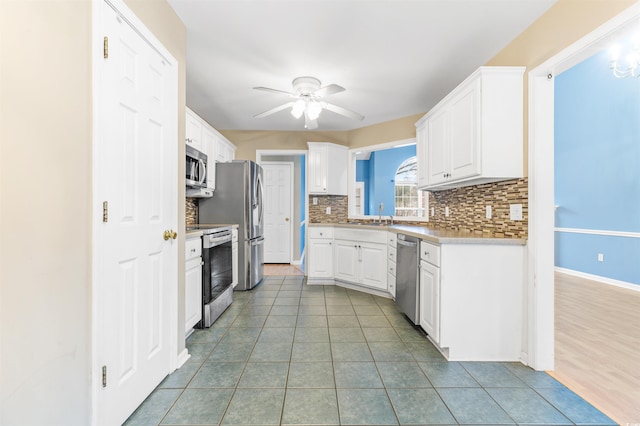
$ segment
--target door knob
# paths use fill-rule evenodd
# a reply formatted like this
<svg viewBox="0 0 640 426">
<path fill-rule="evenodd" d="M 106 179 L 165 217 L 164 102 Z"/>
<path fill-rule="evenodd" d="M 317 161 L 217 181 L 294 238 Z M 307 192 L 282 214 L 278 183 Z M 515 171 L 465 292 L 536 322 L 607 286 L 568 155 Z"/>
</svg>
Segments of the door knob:
<svg viewBox="0 0 640 426">
<path fill-rule="evenodd" d="M 174 239 L 174 241 L 177 237 L 177 233 L 173 230 L 165 230 L 163 233 L 163 237 L 165 241 L 170 239 Z"/>
<path fill-rule="evenodd" d="M 289 221 L 289 218 L 287 217 L 286 216 L 285 221 Z"/>
</svg>

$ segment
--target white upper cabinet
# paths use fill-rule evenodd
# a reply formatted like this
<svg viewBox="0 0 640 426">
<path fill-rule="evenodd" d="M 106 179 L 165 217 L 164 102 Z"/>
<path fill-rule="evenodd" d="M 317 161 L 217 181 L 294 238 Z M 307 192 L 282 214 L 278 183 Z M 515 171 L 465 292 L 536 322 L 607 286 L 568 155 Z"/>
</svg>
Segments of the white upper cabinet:
<svg viewBox="0 0 640 426">
<path fill-rule="evenodd" d="M 235 156 L 236 146 L 228 140 L 221 134 L 193 111 L 187 107 L 186 110 L 186 143 L 196 149 L 206 154 L 209 163 L 220 162 L 229 162 L 234 160 Z"/>
<path fill-rule="evenodd" d="M 202 150 L 207 156 L 208 161 L 207 168 L 207 175 L 206 180 L 208 189 L 215 190 L 215 167 L 216 147 L 217 143 L 215 134 L 205 125 L 202 130 Z"/>
<path fill-rule="evenodd" d="M 186 136 L 186 143 L 190 146 L 200 151 L 202 150 L 202 122 L 200 118 L 188 108 L 186 110 L 186 126 L 185 130 Z"/>
<path fill-rule="evenodd" d="M 416 124 L 419 177 L 419 185 L 422 189 L 440 190 L 523 177 L 523 79 L 524 67 L 481 67 L 442 100 Z"/>
<path fill-rule="evenodd" d="M 330 143 L 323 143 L 309 142 L 308 165 L 308 186 L 309 194 L 347 195 L 347 181 L 348 149 L 343 146 Z"/>
<path fill-rule="evenodd" d="M 216 156 L 215 158 L 217 162 L 230 162 L 234 160 L 236 147 L 231 143 L 221 136 L 217 140 L 216 152 Z"/>
</svg>

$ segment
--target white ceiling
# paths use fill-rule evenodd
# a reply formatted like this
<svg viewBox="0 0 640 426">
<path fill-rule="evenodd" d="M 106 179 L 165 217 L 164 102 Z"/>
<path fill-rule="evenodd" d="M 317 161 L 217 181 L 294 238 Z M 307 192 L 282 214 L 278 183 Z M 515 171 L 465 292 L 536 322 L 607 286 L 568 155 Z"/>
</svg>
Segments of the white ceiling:
<svg viewBox="0 0 640 426">
<path fill-rule="evenodd" d="M 291 92 L 291 82 L 295 77 L 308 75 L 320 78 L 323 86 L 334 83 L 345 87 L 346 91 L 327 97 L 328 101 L 365 115 L 364 121 L 353 120 L 324 110 L 318 120 L 318 130 L 349 130 L 427 111 L 467 76 L 490 59 L 549 8 L 557 0 L 168 0 L 187 28 L 187 105 L 216 128 L 222 130 L 304 130 L 304 118 L 297 120 L 286 109 L 263 119 L 252 116 L 291 100 L 288 96 L 251 89 L 259 85 Z"/>
</svg>

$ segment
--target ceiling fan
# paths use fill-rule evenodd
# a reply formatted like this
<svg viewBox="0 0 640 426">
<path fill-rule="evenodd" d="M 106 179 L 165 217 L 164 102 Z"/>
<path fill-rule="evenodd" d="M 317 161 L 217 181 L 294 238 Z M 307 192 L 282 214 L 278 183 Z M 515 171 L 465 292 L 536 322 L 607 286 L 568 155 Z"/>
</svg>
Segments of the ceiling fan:
<svg viewBox="0 0 640 426">
<path fill-rule="evenodd" d="M 289 92 L 281 90 L 264 87 L 253 87 L 258 90 L 284 94 L 297 100 L 292 101 L 255 115 L 256 118 L 264 117 L 291 107 L 291 114 L 297 119 L 304 115 L 305 119 L 305 128 L 312 130 L 318 127 L 317 119 L 323 109 L 357 120 L 363 120 L 364 116 L 348 109 L 326 102 L 323 98 L 346 90 L 341 86 L 333 84 L 322 87 L 320 80 L 314 77 L 306 76 L 295 78 L 292 82 L 293 92 Z"/>
</svg>

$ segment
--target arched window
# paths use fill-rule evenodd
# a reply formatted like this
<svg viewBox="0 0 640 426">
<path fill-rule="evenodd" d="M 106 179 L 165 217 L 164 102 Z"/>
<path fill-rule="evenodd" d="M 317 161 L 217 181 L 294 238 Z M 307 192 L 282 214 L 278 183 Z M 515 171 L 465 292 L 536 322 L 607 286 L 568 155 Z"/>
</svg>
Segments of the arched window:
<svg viewBox="0 0 640 426">
<path fill-rule="evenodd" d="M 401 163 L 396 172 L 395 177 L 395 216 L 427 217 L 428 205 L 428 193 L 417 189 L 417 157 L 413 156 Z"/>
</svg>

